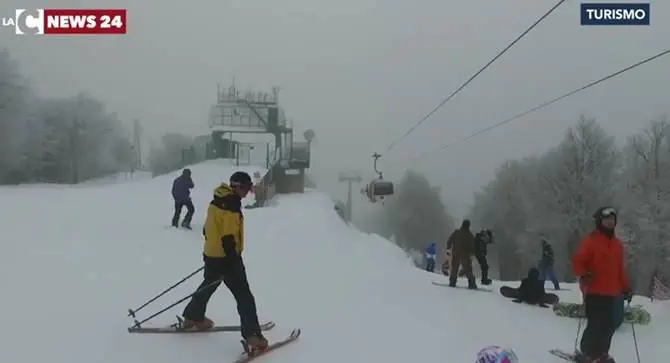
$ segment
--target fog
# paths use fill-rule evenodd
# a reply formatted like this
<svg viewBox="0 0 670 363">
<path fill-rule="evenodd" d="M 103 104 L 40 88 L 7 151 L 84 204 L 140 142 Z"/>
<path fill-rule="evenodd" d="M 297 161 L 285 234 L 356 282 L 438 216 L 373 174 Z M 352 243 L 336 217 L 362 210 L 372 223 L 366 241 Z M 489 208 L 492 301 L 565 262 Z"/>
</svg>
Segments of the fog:
<svg viewBox="0 0 670 363">
<path fill-rule="evenodd" d="M 361 170 L 368 179 L 373 177 L 371 153 L 384 152 L 387 147 L 554 4 L 555 0 L 523 0 L 455 2 L 443 1 L 302 0 L 264 1 L 251 0 L 182 2 L 169 1 L 2 1 L 0 14 L 12 15 L 14 7 L 128 8 L 128 34 L 119 36 L 22 37 L 0 27 L 0 47 L 5 46 L 19 60 L 33 87 L 43 96 L 72 96 L 84 90 L 101 100 L 123 120 L 141 119 L 148 144 L 168 131 L 196 135 L 207 134 L 207 115 L 216 97 L 216 83 L 269 90 L 273 85 L 281 88 L 279 99 L 298 136 L 307 128 L 316 131 L 311 172 L 320 188 L 342 199 L 347 186 L 337 183 L 337 173 L 344 170 Z M 474 192 L 493 177 L 495 170 L 504 160 L 539 153 L 558 143 L 565 129 L 577 121 L 581 113 L 594 118 L 619 141 L 641 129 L 647 121 L 670 110 L 668 94 L 670 57 L 662 58 L 507 125 L 409 165 L 402 162 L 470 134 L 665 49 L 670 28 L 670 2 L 653 2 L 650 27 L 595 27 L 579 26 L 579 2 L 567 2 L 412 134 L 379 161 L 386 178 L 399 178 L 409 166 L 427 175 L 441 189 L 450 213 L 457 216 L 467 213 Z"/>
</svg>

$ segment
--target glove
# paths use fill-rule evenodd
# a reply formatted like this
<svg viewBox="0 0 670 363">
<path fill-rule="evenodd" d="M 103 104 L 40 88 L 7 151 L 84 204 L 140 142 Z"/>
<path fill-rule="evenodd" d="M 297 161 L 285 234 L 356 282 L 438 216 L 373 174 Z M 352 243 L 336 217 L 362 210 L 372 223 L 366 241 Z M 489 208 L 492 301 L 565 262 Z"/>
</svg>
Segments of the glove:
<svg viewBox="0 0 670 363">
<path fill-rule="evenodd" d="M 628 302 L 630 304 L 632 300 L 633 296 L 633 294 L 631 290 L 624 290 L 623 292 L 623 296 L 624 300 Z"/>
<path fill-rule="evenodd" d="M 235 240 L 233 236 L 231 235 L 226 235 L 222 237 L 221 241 L 223 249 L 227 257 L 228 256 L 237 256 L 237 252 L 235 246 Z"/>
<path fill-rule="evenodd" d="M 587 285 L 591 283 L 593 279 L 593 276 L 591 272 L 589 271 L 586 272 L 586 273 L 579 278 L 580 283 L 585 284 Z"/>
</svg>

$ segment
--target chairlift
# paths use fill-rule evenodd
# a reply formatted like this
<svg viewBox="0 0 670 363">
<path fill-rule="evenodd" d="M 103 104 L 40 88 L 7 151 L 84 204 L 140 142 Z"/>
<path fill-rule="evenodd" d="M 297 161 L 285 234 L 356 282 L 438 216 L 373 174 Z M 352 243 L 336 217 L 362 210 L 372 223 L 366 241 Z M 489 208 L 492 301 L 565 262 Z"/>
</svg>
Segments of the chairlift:
<svg viewBox="0 0 670 363">
<path fill-rule="evenodd" d="M 374 203 L 380 200 L 383 204 L 384 197 L 394 194 L 394 186 L 393 182 L 383 179 L 383 174 L 378 170 L 377 166 L 377 162 L 381 155 L 377 153 L 373 153 L 374 165 L 374 171 L 378 174 L 378 178 L 371 181 L 361 190 L 364 195 L 368 198 L 370 202 Z"/>
</svg>

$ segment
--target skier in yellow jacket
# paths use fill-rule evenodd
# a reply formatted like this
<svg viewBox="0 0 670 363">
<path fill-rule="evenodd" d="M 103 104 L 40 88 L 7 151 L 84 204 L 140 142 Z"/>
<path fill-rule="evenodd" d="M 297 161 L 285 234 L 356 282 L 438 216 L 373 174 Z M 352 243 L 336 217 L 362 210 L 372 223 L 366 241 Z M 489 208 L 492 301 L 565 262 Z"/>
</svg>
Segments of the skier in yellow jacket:
<svg viewBox="0 0 670 363">
<path fill-rule="evenodd" d="M 223 183 L 215 189 L 213 198 L 209 205 L 203 232 L 205 239 L 203 257 L 205 265 L 204 272 L 204 280 L 183 312 L 184 322 L 184 328 L 195 330 L 207 330 L 214 326 L 214 322 L 205 316 L 207 303 L 222 281 L 235 298 L 240 319 L 242 337 L 253 351 L 259 351 L 267 348 L 268 342 L 262 334 L 257 315 L 255 299 L 250 290 L 242 257 L 244 242 L 243 214 L 241 208 L 241 201 L 248 193 L 253 186 L 251 178 L 246 172 L 235 172 L 230 178 L 230 184 Z"/>
</svg>

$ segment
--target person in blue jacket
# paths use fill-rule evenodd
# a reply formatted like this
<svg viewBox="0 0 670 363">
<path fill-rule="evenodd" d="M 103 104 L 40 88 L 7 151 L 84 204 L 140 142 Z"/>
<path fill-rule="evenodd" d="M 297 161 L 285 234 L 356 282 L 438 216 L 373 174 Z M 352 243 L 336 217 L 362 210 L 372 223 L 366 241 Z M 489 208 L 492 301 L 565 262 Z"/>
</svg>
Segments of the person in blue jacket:
<svg viewBox="0 0 670 363">
<path fill-rule="evenodd" d="M 436 248 L 436 244 L 437 243 L 433 242 L 426 247 L 425 252 L 425 270 L 433 273 L 436 265 L 436 255 L 437 251 Z"/>
<path fill-rule="evenodd" d="M 172 196 L 174 200 L 174 212 L 171 225 L 174 227 L 179 227 L 179 221 L 183 207 L 187 207 L 187 213 L 184 218 L 181 225 L 184 228 L 191 229 L 191 221 L 195 211 L 190 194 L 190 190 L 195 187 L 191 175 L 191 170 L 187 168 L 183 170 L 182 174 L 173 181 L 172 190 Z"/>
</svg>

